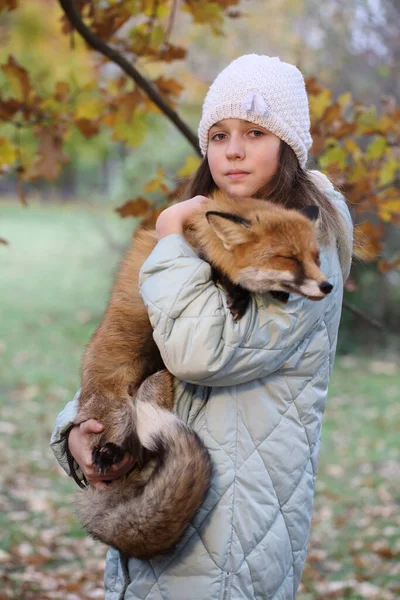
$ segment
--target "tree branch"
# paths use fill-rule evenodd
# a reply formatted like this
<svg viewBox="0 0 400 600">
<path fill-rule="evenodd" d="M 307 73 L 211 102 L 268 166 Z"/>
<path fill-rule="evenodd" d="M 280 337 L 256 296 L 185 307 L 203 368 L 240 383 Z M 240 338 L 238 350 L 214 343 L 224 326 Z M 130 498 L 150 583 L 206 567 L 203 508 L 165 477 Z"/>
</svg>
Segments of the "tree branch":
<svg viewBox="0 0 400 600">
<path fill-rule="evenodd" d="M 70 23 L 89 45 L 95 50 L 99 52 L 121 67 L 121 68 L 148 96 L 165 115 L 178 129 L 193 147 L 199 156 L 201 154 L 196 136 L 193 132 L 179 116 L 165 101 L 152 84 L 139 73 L 136 68 L 114 49 L 98 37 L 82 20 L 81 16 L 76 8 L 73 0 L 58 0 L 61 6 Z"/>
<path fill-rule="evenodd" d="M 360 318 L 374 328 L 384 333 L 388 333 L 383 323 L 370 316 L 352 304 L 344 300 L 343 303 L 343 307 L 356 316 Z"/>
<path fill-rule="evenodd" d="M 145 54 L 150 45 L 155 22 L 157 17 L 157 13 L 159 5 L 159 0 L 153 0 L 153 5 L 152 14 L 147 25 L 148 25 L 147 38 L 144 44 L 143 48 L 140 52 L 140 54 Z"/>
<path fill-rule="evenodd" d="M 169 17 L 164 43 L 168 45 L 170 38 L 176 14 L 177 6 L 177 0 L 173 0 L 173 2 Z"/>
</svg>

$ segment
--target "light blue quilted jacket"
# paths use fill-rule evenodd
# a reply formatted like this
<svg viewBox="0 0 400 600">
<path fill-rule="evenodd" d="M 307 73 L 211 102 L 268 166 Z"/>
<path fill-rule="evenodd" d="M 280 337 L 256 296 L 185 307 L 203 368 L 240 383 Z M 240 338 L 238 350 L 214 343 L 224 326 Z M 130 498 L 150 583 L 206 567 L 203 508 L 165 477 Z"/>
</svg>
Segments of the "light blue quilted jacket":
<svg viewBox="0 0 400 600">
<path fill-rule="evenodd" d="M 148 561 L 126 560 L 114 549 L 108 550 L 105 576 L 106 600 L 287 600 L 295 598 L 307 553 L 322 417 L 326 402 L 329 377 L 333 366 L 342 301 L 343 279 L 347 276 L 349 265 L 345 265 L 343 277 L 336 249 L 323 249 L 321 270 L 335 287 L 329 297 L 317 303 L 293 295 L 285 306 L 268 295 L 252 297 L 251 305 L 241 322 L 234 323 L 227 307 L 225 292 L 212 282 L 210 266 L 199 258 L 181 235 L 170 235 L 159 242 L 141 270 L 141 293 L 148 310 L 156 341 L 167 367 L 175 376 L 176 413 L 197 431 L 210 452 L 215 470 L 211 487 L 205 500 L 174 552 Z M 58 417 L 51 443 L 54 453 L 69 474 L 63 451 L 65 432 L 76 414 L 77 395 Z M 351 235 L 351 220 L 342 196 L 325 181 L 326 190 L 347 221 Z"/>
</svg>

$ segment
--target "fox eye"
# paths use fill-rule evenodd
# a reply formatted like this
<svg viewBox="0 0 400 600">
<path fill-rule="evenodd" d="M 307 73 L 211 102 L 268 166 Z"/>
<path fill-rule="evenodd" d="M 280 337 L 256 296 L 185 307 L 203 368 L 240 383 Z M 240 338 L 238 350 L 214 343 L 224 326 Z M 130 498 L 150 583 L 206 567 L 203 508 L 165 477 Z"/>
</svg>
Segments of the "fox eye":
<svg viewBox="0 0 400 600">
<path fill-rule="evenodd" d="M 292 261 L 297 262 L 297 258 L 293 256 L 280 255 L 276 255 L 276 258 L 282 258 L 287 260 L 291 260 Z"/>
<path fill-rule="evenodd" d="M 319 268 L 321 264 L 319 252 L 316 256 L 315 261 L 316 264 Z"/>
</svg>

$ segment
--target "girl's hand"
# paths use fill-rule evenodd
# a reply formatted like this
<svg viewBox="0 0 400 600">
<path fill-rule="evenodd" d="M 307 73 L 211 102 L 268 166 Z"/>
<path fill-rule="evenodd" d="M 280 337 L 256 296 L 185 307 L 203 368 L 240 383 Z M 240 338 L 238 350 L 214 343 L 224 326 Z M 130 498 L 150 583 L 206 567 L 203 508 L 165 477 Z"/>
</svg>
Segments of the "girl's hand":
<svg viewBox="0 0 400 600">
<path fill-rule="evenodd" d="M 99 433 L 104 430 L 104 426 L 99 422 L 93 419 L 90 419 L 71 429 L 69 436 L 69 448 L 73 457 L 79 465 L 88 482 L 99 489 L 105 489 L 108 485 L 103 481 L 111 481 L 121 477 L 132 467 L 134 460 L 130 455 L 126 454 L 120 463 L 114 465 L 105 473 L 99 474 L 92 462 L 92 451 L 90 444 L 91 434 L 95 433 Z"/>
<path fill-rule="evenodd" d="M 204 196 L 198 195 L 188 200 L 180 202 L 169 207 L 162 212 L 158 218 L 156 224 L 156 231 L 159 239 L 160 239 L 174 233 L 182 234 L 185 222 L 195 213 L 201 211 L 202 203 L 208 199 Z"/>
</svg>

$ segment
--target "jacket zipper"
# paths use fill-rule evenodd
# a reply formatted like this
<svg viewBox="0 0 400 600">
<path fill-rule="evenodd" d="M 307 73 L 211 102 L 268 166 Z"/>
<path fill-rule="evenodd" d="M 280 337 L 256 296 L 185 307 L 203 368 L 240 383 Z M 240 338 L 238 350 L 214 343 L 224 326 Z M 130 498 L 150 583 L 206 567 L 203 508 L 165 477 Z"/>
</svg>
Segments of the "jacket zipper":
<svg viewBox="0 0 400 600">
<path fill-rule="evenodd" d="M 123 600 L 125 593 L 125 592 L 127 588 L 130 583 L 130 579 L 128 570 L 127 565 L 127 559 L 120 553 L 119 552 L 119 557 L 124 579 L 123 588 L 120 595 L 119 600 Z"/>
<path fill-rule="evenodd" d="M 234 575 L 230 572 L 228 570 L 225 574 L 224 581 L 224 589 L 223 594 L 221 600 L 230 600 L 231 598 L 231 591 L 232 575 Z"/>
</svg>

